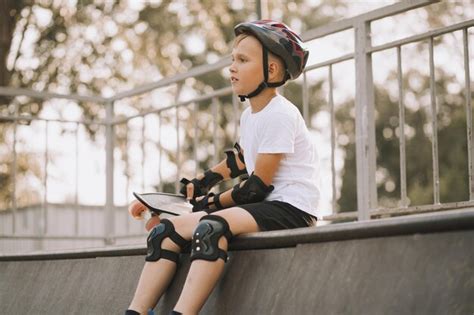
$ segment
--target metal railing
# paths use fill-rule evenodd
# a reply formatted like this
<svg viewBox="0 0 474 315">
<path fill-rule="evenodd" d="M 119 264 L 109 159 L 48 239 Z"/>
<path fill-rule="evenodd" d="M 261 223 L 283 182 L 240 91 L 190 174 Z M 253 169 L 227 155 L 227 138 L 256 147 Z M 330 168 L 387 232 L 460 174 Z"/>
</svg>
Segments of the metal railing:
<svg viewBox="0 0 474 315">
<path fill-rule="evenodd" d="M 354 33 L 354 52 L 315 64 L 308 66 L 302 76 L 302 110 L 305 121 L 309 121 L 310 103 L 308 89 L 308 73 L 317 69 L 327 69 L 329 88 L 328 100 L 331 118 L 331 137 L 332 206 L 336 210 L 336 178 L 335 159 L 336 141 L 333 66 L 352 59 L 355 64 L 355 116 L 357 187 L 357 211 L 331 214 L 325 218 L 329 220 L 350 219 L 369 220 L 373 217 L 394 214 L 403 214 L 474 206 L 474 190 L 472 122 L 470 82 L 468 29 L 474 25 L 474 20 L 468 21 L 376 46 L 372 46 L 371 35 L 371 22 L 440 1 L 415 0 L 401 2 L 348 19 L 329 24 L 306 32 L 302 37 L 304 41 L 311 41 L 333 34 L 352 29 Z M 230 58 L 226 57 L 215 63 L 194 68 L 187 72 L 120 93 L 108 98 L 96 96 L 67 95 L 4 87 L 0 87 L 0 95 L 11 96 L 26 96 L 43 100 L 58 98 L 104 104 L 106 113 L 104 120 L 92 121 L 88 120 L 72 121 L 61 119 L 47 119 L 30 116 L 16 115 L 0 116 L 0 121 L 14 122 L 15 135 L 18 121 L 33 120 L 45 121 L 46 125 L 50 122 L 73 123 L 80 125 L 102 125 L 105 129 L 105 163 L 106 167 L 105 178 L 106 195 L 104 216 L 114 218 L 114 169 L 115 127 L 121 124 L 126 124 L 133 119 L 142 118 L 142 141 L 144 141 L 145 118 L 150 115 L 157 115 L 161 124 L 162 113 L 175 110 L 176 120 L 176 160 L 177 168 L 175 186 L 177 190 L 181 166 L 179 108 L 190 107 L 195 118 L 199 110 L 199 102 L 211 100 L 213 113 L 213 122 L 214 152 L 218 152 L 217 135 L 217 111 L 219 104 L 219 98 L 230 95 L 233 91 L 228 87 L 185 101 L 179 101 L 180 87 L 186 79 L 221 70 L 230 65 Z M 463 43 L 468 144 L 469 186 L 469 201 L 446 204 L 440 204 L 436 110 L 437 112 L 434 70 L 434 59 L 433 38 L 459 30 L 463 31 Z M 432 142 L 434 196 L 433 205 L 409 206 L 407 198 L 407 189 L 404 129 L 405 123 L 402 60 L 401 48 L 405 45 L 429 39 L 429 61 L 431 84 L 430 88 L 432 117 L 431 122 L 433 135 Z M 397 75 L 399 90 L 400 149 L 401 207 L 380 209 L 377 202 L 375 123 L 374 81 L 372 67 L 372 54 L 396 48 L 397 56 Z M 125 117 L 116 117 L 114 113 L 114 103 L 121 100 L 173 85 L 178 85 L 174 104 L 163 108 L 150 110 Z M 104 223 L 104 239 L 106 244 L 112 243 L 116 235 L 114 224 Z M 234 125 L 234 135 L 237 135 L 238 108 L 237 99 L 233 96 Z M 13 156 L 13 178 L 16 178 L 16 137 L 14 135 L 12 152 Z M 193 158 L 197 161 L 198 138 L 193 138 Z M 14 227 L 17 207 L 14 200 L 12 209 Z M 162 184 L 161 171 L 161 153 L 160 151 L 159 183 Z M 76 175 L 79 162 L 76 154 Z M 49 205 L 45 197 L 44 210 Z M 42 235 L 47 238 L 45 225 Z M 45 190 L 49 184 L 44 180 Z M 197 129 L 197 118 L 193 127 Z M 140 145 L 144 152 L 144 142 Z M 215 163 L 218 155 L 214 154 Z M 12 235 L 16 235 L 13 227 Z M 48 156 L 47 145 L 45 151 Z M 13 193 L 15 201 L 15 187 Z"/>
</svg>

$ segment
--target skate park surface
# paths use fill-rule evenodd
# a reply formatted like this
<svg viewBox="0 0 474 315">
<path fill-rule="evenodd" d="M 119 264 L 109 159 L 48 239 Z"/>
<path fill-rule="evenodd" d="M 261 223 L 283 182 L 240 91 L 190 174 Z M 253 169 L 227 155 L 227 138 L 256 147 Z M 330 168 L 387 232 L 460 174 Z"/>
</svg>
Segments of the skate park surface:
<svg viewBox="0 0 474 315">
<path fill-rule="evenodd" d="M 474 314 L 474 209 L 468 208 L 442 212 L 346 223 L 331 224 L 319 227 L 249 234 L 236 238 L 231 245 L 226 270 L 200 314 Z M 112 248 L 0 256 L 0 303 L 3 314 L 123 314 L 133 295 L 144 261 L 145 247 L 121 247 Z M 186 252 L 181 258 L 180 268 L 168 290 L 155 308 L 155 314 L 168 314 L 177 300 L 189 267 L 189 256 Z"/>
</svg>

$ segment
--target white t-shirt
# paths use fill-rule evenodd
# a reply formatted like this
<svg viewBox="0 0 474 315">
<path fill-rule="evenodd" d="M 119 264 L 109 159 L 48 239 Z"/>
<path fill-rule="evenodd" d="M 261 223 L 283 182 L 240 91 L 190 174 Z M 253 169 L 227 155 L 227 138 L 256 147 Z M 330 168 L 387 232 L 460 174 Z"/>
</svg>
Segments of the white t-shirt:
<svg viewBox="0 0 474 315">
<path fill-rule="evenodd" d="M 258 153 L 281 153 L 285 154 L 273 179 L 274 190 L 269 194 L 265 200 L 276 200 L 286 202 L 310 214 L 317 216 L 317 206 L 319 199 L 319 162 L 316 150 L 310 138 L 309 132 L 297 107 L 281 95 L 276 95 L 260 112 L 252 113 L 250 105 L 243 112 L 240 119 L 240 144 L 244 152 L 244 157 L 247 171 L 250 175 L 255 170 L 255 164 Z"/>
</svg>

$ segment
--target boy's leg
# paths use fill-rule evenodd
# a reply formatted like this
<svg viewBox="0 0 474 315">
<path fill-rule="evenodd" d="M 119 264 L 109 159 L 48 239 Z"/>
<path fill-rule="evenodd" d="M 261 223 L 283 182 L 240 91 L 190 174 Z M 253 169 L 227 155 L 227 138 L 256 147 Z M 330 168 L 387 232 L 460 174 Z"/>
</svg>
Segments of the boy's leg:
<svg viewBox="0 0 474 315">
<path fill-rule="evenodd" d="M 145 262 L 133 299 L 128 309 L 145 314 L 149 308 L 153 308 L 166 289 L 173 277 L 176 270 L 176 263 L 167 259 L 161 259 L 151 262 Z M 176 232 L 186 240 L 191 240 L 193 232 L 201 217 L 208 213 L 202 212 L 197 212 L 188 215 L 175 217 L 169 219 L 173 224 Z M 160 248 L 178 253 L 180 252 L 180 247 L 174 242 L 168 238 L 164 238 Z"/>
<path fill-rule="evenodd" d="M 204 304 L 218 280 L 224 268 L 225 262 L 221 259 L 217 259 L 216 261 L 194 260 L 191 265 L 184 287 L 174 310 L 182 313 L 186 315 L 191 314 L 197 314 Z M 225 219 L 229 225 L 231 233 L 235 236 L 243 233 L 258 232 L 259 228 L 257 223 L 251 215 L 246 210 L 236 207 L 235 207 L 212 213 Z M 226 251 L 228 247 L 227 240 L 223 235 L 219 241 L 219 248 Z"/>
</svg>

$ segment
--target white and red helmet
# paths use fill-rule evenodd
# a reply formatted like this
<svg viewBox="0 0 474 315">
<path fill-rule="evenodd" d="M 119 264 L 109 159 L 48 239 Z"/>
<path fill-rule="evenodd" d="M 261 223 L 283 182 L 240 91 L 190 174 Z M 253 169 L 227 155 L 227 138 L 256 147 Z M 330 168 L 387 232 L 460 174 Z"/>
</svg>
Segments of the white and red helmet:
<svg viewBox="0 0 474 315">
<path fill-rule="evenodd" d="M 255 91 L 246 95 L 239 95 L 242 101 L 246 98 L 249 98 L 257 95 L 266 87 L 275 87 L 283 85 L 289 79 L 295 79 L 304 71 L 309 55 L 309 51 L 304 46 L 300 37 L 287 26 L 283 23 L 271 20 L 256 20 L 258 21 L 240 23 L 233 29 L 236 36 L 244 33 L 253 35 L 259 40 L 263 47 L 263 52 L 264 80 Z M 275 83 L 271 83 L 267 82 L 268 78 L 268 51 L 281 58 L 285 64 L 285 77 L 283 81 Z"/>
<path fill-rule="evenodd" d="M 310 52 L 304 48 L 301 38 L 285 24 L 280 22 L 269 20 L 257 20 L 259 21 L 247 22 L 238 24 L 234 29 L 236 37 L 242 33 L 249 33 L 255 36 L 267 50 L 278 56 L 285 62 L 290 79 L 295 79 L 303 72 Z"/>
</svg>

